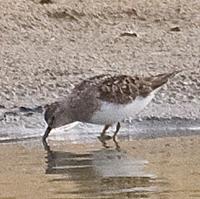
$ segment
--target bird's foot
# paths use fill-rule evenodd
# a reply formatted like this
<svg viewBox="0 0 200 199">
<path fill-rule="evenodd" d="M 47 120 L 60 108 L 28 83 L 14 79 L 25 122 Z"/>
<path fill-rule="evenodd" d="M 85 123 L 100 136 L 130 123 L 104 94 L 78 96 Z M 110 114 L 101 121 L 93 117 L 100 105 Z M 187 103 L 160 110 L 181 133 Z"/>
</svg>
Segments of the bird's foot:
<svg viewBox="0 0 200 199">
<path fill-rule="evenodd" d="M 108 140 L 112 139 L 112 137 L 108 135 L 102 135 L 104 136 L 100 135 L 102 136 L 98 136 L 98 138 L 101 142 L 103 146 L 103 147 L 108 148 L 109 148 L 109 147 L 106 142 Z"/>
</svg>

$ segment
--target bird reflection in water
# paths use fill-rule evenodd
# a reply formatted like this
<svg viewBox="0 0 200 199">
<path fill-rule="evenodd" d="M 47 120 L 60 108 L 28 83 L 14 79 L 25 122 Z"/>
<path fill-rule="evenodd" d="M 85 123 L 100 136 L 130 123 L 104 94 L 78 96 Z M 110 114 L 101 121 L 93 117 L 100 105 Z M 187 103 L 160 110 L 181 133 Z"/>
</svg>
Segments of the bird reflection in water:
<svg viewBox="0 0 200 199">
<path fill-rule="evenodd" d="M 156 191 L 155 181 L 155 177 L 151 174 L 147 173 L 144 168 L 148 161 L 135 159 L 131 157 L 125 152 L 114 149 L 103 148 L 98 150 L 80 153 L 67 152 L 63 151 L 54 151 L 50 149 L 49 145 L 44 143 L 45 149 L 47 153 L 46 160 L 47 166 L 46 170 L 46 174 L 57 174 L 55 181 L 74 182 L 77 186 L 77 190 L 68 190 L 66 189 L 56 193 L 59 194 L 71 194 L 79 198 L 89 198 L 93 197 L 104 198 L 120 198 L 124 197 L 129 198 L 149 198 L 152 193 Z M 61 177 L 58 179 L 58 175 Z"/>
</svg>

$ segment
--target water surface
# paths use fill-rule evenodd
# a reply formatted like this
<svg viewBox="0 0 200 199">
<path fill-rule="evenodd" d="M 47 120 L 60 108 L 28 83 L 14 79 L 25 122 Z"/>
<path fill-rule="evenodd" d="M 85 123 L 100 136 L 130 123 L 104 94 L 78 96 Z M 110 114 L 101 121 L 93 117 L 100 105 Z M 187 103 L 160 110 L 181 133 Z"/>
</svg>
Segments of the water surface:
<svg viewBox="0 0 200 199">
<path fill-rule="evenodd" d="M 116 150 L 114 144 L 110 143 L 111 148 L 103 148 L 99 142 L 87 144 L 71 144 L 68 142 L 60 142 L 50 141 L 49 147 L 44 148 L 39 140 L 5 144 L 0 144 L 0 165 L 1 169 L 0 174 L 0 198 L 114 198 L 200 198 L 200 151 L 199 147 L 200 141 L 200 136 L 191 136 L 189 137 L 183 137 L 163 138 L 129 141 L 124 141 L 120 143 L 121 150 Z"/>
<path fill-rule="evenodd" d="M 199 121 L 189 121 L 177 119 L 166 120 L 148 119 L 141 121 L 135 121 L 134 124 L 125 124 L 122 128 L 118 137 L 118 144 L 121 148 L 116 148 L 117 145 L 111 140 L 107 144 L 110 148 L 104 148 L 97 138 L 102 127 L 85 124 L 74 124 L 75 128 L 67 127 L 61 128 L 52 132 L 46 145 L 42 145 L 41 136 L 44 132 L 45 126 L 43 122 L 38 122 L 38 117 L 26 117 L 28 121 L 22 120 L 2 121 L 0 131 L 0 199 L 25 198 L 32 198 L 43 199 L 48 198 L 55 199 L 66 198 L 64 199 L 77 198 L 107 198 L 111 199 L 120 198 L 132 198 L 169 199 L 174 198 L 179 199 L 200 198 L 200 150 Z"/>
</svg>

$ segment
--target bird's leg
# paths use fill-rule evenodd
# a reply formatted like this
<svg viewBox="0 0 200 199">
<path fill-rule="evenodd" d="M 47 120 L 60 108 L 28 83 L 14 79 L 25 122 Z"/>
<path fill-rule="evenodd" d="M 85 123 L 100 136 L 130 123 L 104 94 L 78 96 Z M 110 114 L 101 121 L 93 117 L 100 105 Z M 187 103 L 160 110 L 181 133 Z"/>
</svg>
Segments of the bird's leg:
<svg viewBox="0 0 200 199">
<path fill-rule="evenodd" d="M 55 118 L 53 115 L 49 123 L 48 122 L 48 126 L 44 134 L 42 139 L 43 143 L 46 143 L 46 138 L 47 138 L 49 134 L 52 129 L 53 121 L 54 123 Z"/>
<path fill-rule="evenodd" d="M 103 130 L 100 135 L 101 138 L 105 140 L 108 140 L 112 138 L 108 135 L 106 135 L 106 130 L 111 126 L 109 125 L 105 125 Z"/>
<path fill-rule="evenodd" d="M 120 128 L 121 127 L 120 122 L 118 122 L 116 127 L 116 131 L 115 131 L 113 136 L 113 140 L 116 141 L 116 136 Z"/>
<path fill-rule="evenodd" d="M 117 150 L 120 151 L 120 147 L 116 139 L 116 136 L 120 128 L 121 127 L 120 122 L 118 122 L 116 127 L 116 131 L 114 132 L 113 139 L 114 142 Z"/>
<path fill-rule="evenodd" d="M 98 138 L 99 138 L 99 139 L 102 143 L 105 148 L 109 148 L 108 147 L 106 143 L 106 140 L 108 140 L 112 138 L 108 135 L 106 135 L 106 130 L 111 126 L 109 125 L 105 125 L 103 130 Z"/>
<path fill-rule="evenodd" d="M 52 129 L 50 126 L 48 126 L 44 134 L 42 139 L 44 144 L 46 142 L 46 138 L 47 138 L 49 134 Z"/>
</svg>

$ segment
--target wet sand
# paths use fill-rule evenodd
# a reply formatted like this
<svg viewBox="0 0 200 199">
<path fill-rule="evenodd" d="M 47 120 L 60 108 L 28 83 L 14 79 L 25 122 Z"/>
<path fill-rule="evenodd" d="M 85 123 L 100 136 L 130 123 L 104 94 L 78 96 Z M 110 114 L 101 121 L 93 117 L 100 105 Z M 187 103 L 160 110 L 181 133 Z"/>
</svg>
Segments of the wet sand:
<svg viewBox="0 0 200 199">
<path fill-rule="evenodd" d="M 0 199 L 10 198 L 88 198 L 157 198 L 169 198 L 184 199 L 200 197 L 200 173 L 199 169 L 200 163 L 199 149 L 200 139 L 199 135 L 186 137 L 162 138 L 119 142 L 121 148 L 120 152 L 116 150 L 114 144 L 110 142 L 111 148 L 107 149 L 103 148 L 99 142 L 87 144 L 71 144 L 68 142 L 60 142 L 50 141 L 50 149 L 45 151 L 40 141 L 31 141 L 19 143 L 5 144 L 0 144 L 0 165 L 1 169 L 0 182 Z"/>
</svg>

